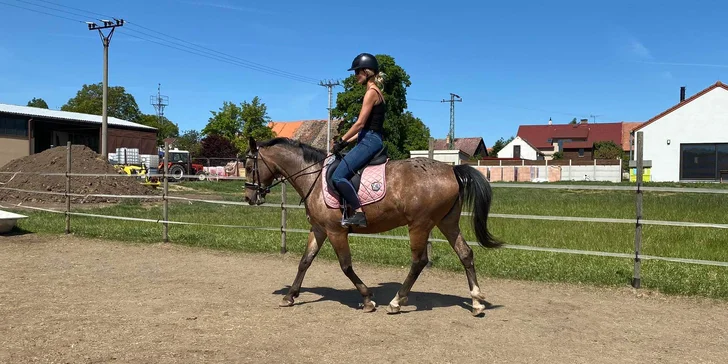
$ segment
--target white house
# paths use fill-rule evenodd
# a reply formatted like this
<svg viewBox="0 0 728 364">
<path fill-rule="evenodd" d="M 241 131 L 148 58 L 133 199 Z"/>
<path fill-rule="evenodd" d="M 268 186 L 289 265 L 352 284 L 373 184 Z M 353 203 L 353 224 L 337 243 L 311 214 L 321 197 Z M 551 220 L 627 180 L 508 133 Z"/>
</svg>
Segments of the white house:
<svg viewBox="0 0 728 364">
<path fill-rule="evenodd" d="M 498 153 L 497 158 L 518 158 L 528 160 L 543 160 L 545 155 L 526 140 L 518 136 L 516 136 L 513 140 L 504 146 Z"/>
<path fill-rule="evenodd" d="M 433 150 L 433 159 L 453 165 L 460 165 L 464 161 L 469 159 L 470 157 L 468 154 L 458 149 L 452 150 Z M 410 158 L 416 158 L 420 157 L 429 158 L 429 150 L 411 150 L 410 153 Z"/>
<path fill-rule="evenodd" d="M 696 181 L 718 181 L 723 174 L 724 179 L 728 179 L 728 86 L 719 81 L 685 100 L 684 88 L 681 88 L 680 102 L 634 129 L 635 145 L 637 132 L 643 131 L 643 159 L 651 161 L 651 180 L 657 182 Z"/>
</svg>

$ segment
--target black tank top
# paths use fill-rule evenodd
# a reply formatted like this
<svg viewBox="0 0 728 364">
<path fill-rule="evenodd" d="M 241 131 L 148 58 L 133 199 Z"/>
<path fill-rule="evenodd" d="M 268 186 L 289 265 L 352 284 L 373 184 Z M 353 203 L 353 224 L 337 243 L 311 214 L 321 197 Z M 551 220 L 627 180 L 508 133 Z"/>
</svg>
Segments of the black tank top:
<svg viewBox="0 0 728 364">
<path fill-rule="evenodd" d="M 376 132 L 383 133 L 383 125 L 385 117 L 386 105 L 384 99 L 377 89 L 375 89 L 381 101 L 380 103 L 373 106 L 367 121 L 365 122 L 364 129 L 368 129 Z"/>
</svg>

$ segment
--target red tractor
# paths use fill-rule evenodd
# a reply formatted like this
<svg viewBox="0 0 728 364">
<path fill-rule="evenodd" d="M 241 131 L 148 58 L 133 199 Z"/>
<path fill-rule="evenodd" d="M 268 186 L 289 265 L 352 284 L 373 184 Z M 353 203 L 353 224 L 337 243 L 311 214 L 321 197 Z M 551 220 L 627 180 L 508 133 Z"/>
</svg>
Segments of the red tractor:
<svg viewBox="0 0 728 364">
<path fill-rule="evenodd" d="M 191 163 L 191 160 L 189 151 L 180 150 L 176 148 L 172 150 L 169 150 L 168 165 L 168 172 L 174 180 L 178 181 L 182 180 L 182 175 L 200 175 L 204 174 L 203 164 Z M 164 159 L 160 158 L 158 169 L 158 173 L 164 173 Z"/>
</svg>

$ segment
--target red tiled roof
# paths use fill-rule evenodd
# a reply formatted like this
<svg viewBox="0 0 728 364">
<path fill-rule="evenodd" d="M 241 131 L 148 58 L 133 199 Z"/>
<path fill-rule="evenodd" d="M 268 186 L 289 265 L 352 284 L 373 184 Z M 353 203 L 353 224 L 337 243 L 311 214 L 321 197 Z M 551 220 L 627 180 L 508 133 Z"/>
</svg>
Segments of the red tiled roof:
<svg viewBox="0 0 728 364">
<path fill-rule="evenodd" d="M 482 137 L 470 137 L 466 138 L 455 138 L 454 143 L 454 148 L 459 150 L 471 156 L 474 156 L 479 145 L 482 141 Z M 443 150 L 448 149 L 448 144 L 446 143 L 446 139 L 434 139 L 434 150 Z"/>
<path fill-rule="evenodd" d="M 641 129 L 659 119 L 669 114 L 687 104 L 702 96 L 716 88 L 720 87 L 728 91 L 728 85 L 723 84 L 721 81 L 717 81 L 716 83 L 706 88 L 681 102 L 666 110 L 637 127 L 632 130 L 636 131 Z"/>
<path fill-rule="evenodd" d="M 327 145 L 327 131 L 328 119 L 322 120 L 304 120 L 289 122 L 271 122 L 267 125 L 275 131 L 281 130 L 279 137 L 287 137 L 315 147 L 325 150 Z M 330 136 L 333 138 L 337 130 L 340 120 L 333 119 L 331 123 L 331 129 Z"/>
<path fill-rule="evenodd" d="M 590 147 L 594 142 L 611 140 L 618 145 L 622 145 L 622 123 L 576 124 L 540 125 L 521 125 L 518 130 L 517 135 L 526 140 L 537 149 L 544 150 L 548 150 L 554 148 L 548 139 L 564 138 L 575 139 L 587 139 L 585 140 L 574 140 L 574 142 L 579 141 L 585 141 L 589 142 Z"/>
<path fill-rule="evenodd" d="M 274 131 L 277 137 L 283 137 L 292 138 L 297 129 L 298 129 L 304 121 L 299 121 L 295 122 L 269 122 L 268 126 Z"/>
</svg>

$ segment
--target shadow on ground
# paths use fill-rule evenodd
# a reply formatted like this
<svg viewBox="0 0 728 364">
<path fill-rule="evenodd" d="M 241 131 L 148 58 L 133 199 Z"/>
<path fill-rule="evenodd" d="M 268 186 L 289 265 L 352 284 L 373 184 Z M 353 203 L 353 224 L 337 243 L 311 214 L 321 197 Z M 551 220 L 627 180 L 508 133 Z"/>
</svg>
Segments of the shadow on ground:
<svg viewBox="0 0 728 364">
<path fill-rule="evenodd" d="M 468 296 L 459 296 L 430 292 L 420 292 L 413 289 L 409 295 L 407 304 L 403 305 L 401 313 L 414 312 L 408 308 L 415 306 L 415 311 L 422 311 L 431 310 L 434 308 L 458 306 L 468 311 L 472 311 L 472 299 Z M 312 293 L 321 297 L 312 301 L 301 301 L 300 296 L 293 305 L 304 305 L 327 301 L 337 302 L 348 307 L 356 309 L 360 308 L 362 303 L 362 298 L 358 291 L 354 288 L 342 290 L 328 287 L 302 287 L 301 293 Z M 395 296 L 402 284 L 398 282 L 389 282 L 374 286 L 369 286 L 374 296 L 373 300 L 376 302 L 379 310 L 383 310 Z M 271 292 L 282 297 L 287 294 L 290 286 L 285 286 L 287 287 Z M 504 307 L 501 305 L 494 305 L 488 302 L 484 302 L 488 310 Z"/>
<path fill-rule="evenodd" d="M 33 234 L 34 232 L 23 229 L 16 226 L 12 228 L 12 230 L 6 233 L 0 234 L 0 235 L 5 236 L 20 236 L 29 234 Z"/>
</svg>

